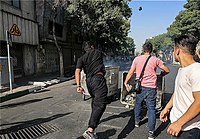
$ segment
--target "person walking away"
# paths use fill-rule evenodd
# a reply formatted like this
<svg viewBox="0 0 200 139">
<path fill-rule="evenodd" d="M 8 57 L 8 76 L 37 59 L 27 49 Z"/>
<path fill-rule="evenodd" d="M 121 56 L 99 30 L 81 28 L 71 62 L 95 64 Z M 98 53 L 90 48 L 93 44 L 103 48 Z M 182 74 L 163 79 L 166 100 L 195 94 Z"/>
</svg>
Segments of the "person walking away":
<svg viewBox="0 0 200 139">
<path fill-rule="evenodd" d="M 100 119 L 104 112 L 106 108 L 106 101 L 108 90 L 106 83 L 106 80 L 104 76 L 106 72 L 105 71 L 105 67 L 103 63 L 103 55 L 99 50 L 95 49 L 93 44 L 92 43 L 88 41 L 83 44 L 83 47 L 86 53 L 78 59 L 75 72 L 75 78 L 77 85 L 77 92 L 81 93 L 85 90 L 81 87 L 80 80 L 81 76 L 80 75 L 82 69 L 83 69 L 85 74 L 86 74 L 86 83 L 88 90 L 88 91 L 92 98 L 91 107 L 91 113 L 88 125 L 88 129 L 83 133 L 83 137 L 87 139 L 96 139 L 97 137 L 95 130 L 97 127 L 99 123 Z"/>
<path fill-rule="evenodd" d="M 198 41 L 193 36 L 189 35 L 181 35 L 180 37 L 176 37 L 174 41 L 175 41 L 174 52 L 175 61 L 180 63 L 181 67 L 179 69 L 176 77 L 175 84 L 174 92 L 172 95 L 170 100 L 160 114 L 160 119 L 162 122 L 166 122 L 168 113 L 170 112 L 170 119 L 171 123 L 167 129 L 167 133 L 171 135 L 171 139 L 200 139 L 200 63 L 194 61 L 194 57 L 196 46 Z"/>
<path fill-rule="evenodd" d="M 141 107 L 142 103 L 146 98 L 146 102 L 148 111 L 148 130 L 149 136 L 148 134 L 148 139 L 154 139 L 155 137 L 154 133 L 155 129 L 156 121 L 156 104 L 157 90 L 156 92 L 157 83 L 156 85 L 157 79 L 156 70 L 158 66 L 163 71 L 161 72 L 163 76 L 169 73 L 170 71 L 168 67 L 164 65 L 164 62 L 155 56 L 152 56 L 151 55 L 151 54 L 153 50 L 153 46 L 150 42 L 146 42 L 142 47 L 143 51 L 143 55 L 138 56 L 133 60 L 132 65 L 128 73 L 124 82 L 125 88 L 126 86 L 127 92 L 129 89 L 128 82 L 134 73 L 135 71 L 136 73 L 136 79 L 138 79 L 142 71 L 142 69 L 146 61 L 149 56 L 151 56 L 150 59 L 149 60 L 145 68 L 144 73 L 141 79 L 141 93 L 137 94 L 136 93 L 136 98 L 134 111 L 135 117 L 135 127 L 139 127 L 140 126 L 141 114 Z"/>
</svg>

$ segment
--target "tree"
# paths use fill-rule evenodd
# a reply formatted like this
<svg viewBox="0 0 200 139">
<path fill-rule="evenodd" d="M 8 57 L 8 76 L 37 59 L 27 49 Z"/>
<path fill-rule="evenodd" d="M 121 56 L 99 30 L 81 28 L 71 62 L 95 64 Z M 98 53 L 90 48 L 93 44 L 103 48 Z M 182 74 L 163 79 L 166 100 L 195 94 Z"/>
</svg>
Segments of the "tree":
<svg viewBox="0 0 200 139">
<path fill-rule="evenodd" d="M 182 34 L 191 34 L 195 36 L 200 39 L 200 1 L 188 0 L 188 1 L 184 6 L 185 10 L 181 11 L 176 17 L 175 20 L 170 26 L 167 30 L 168 30 L 167 33 L 161 34 L 156 36 L 149 40 L 151 41 L 155 48 L 154 48 L 157 54 L 157 52 L 165 47 L 170 48 L 167 46 L 172 46 L 172 41 L 175 35 L 176 36 Z"/>
<path fill-rule="evenodd" d="M 176 19 L 168 29 L 168 34 L 171 36 L 173 36 L 181 34 L 191 34 L 197 37 L 198 38 L 200 38 L 200 1 L 188 0 L 188 1 L 184 6 L 185 10 L 181 11 L 179 14 L 176 18 Z"/>
<path fill-rule="evenodd" d="M 52 34 L 53 36 L 54 42 L 57 48 L 59 56 L 60 77 L 64 77 L 64 70 L 63 55 L 61 46 L 59 46 L 56 35 L 55 29 L 56 19 L 60 12 L 62 12 L 64 8 L 65 8 L 68 3 L 68 0 L 48 0 L 50 1 L 46 1 L 51 8 L 52 12 L 51 14 L 53 21 L 53 27 Z"/>
<path fill-rule="evenodd" d="M 82 34 L 83 40 L 94 40 L 97 46 L 101 47 L 104 50 L 110 50 L 115 49 L 123 44 L 126 40 L 126 38 L 130 29 L 130 23 L 129 19 L 131 15 L 131 10 L 128 5 L 128 0 L 75 0 L 77 1 L 73 1 L 68 5 L 66 13 L 67 13 L 67 18 L 72 17 L 70 18 L 76 19 L 76 22 L 77 23 L 73 24 L 73 30 Z"/>
<path fill-rule="evenodd" d="M 161 34 L 151 38 L 152 39 L 146 40 L 149 41 L 153 44 L 154 48 L 154 52 L 157 53 L 157 52 L 165 47 L 172 46 L 172 41 L 170 36 L 166 33 L 162 34 Z"/>
<path fill-rule="evenodd" d="M 120 55 L 128 55 L 126 56 L 130 55 L 134 56 L 135 54 L 135 44 L 133 38 L 129 37 L 127 37 L 125 42 L 118 48 L 116 49 L 116 53 L 118 53 Z"/>
</svg>

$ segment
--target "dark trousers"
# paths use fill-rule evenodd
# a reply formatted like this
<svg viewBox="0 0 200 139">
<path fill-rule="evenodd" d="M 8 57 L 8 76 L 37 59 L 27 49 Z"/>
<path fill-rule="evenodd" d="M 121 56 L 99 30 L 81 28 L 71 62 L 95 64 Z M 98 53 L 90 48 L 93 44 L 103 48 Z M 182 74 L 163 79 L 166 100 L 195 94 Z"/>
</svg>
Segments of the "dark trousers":
<svg viewBox="0 0 200 139">
<path fill-rule="evenodd" d="M 179 137 L 172 136 L 171 139 L 200 139 L 200 129 L 196 128 L 193 128 L 193 129 L 186 131 L 181 131 L 178 136 Z"/>
<path fill-rule="evenodd" d="M 92 101 L 91 106 L 92 110 L 90 118 L 88 125 L 88 127 L 95 129 L 98 126 L 100 119 L 104 112 L 106 108 L 106 101 L 108 90 L 106 83 L 106 80 L 103 75 L 95 75 L 87 79 L 87 87 L 90 94 L 92 98 Z"/>
</svg>

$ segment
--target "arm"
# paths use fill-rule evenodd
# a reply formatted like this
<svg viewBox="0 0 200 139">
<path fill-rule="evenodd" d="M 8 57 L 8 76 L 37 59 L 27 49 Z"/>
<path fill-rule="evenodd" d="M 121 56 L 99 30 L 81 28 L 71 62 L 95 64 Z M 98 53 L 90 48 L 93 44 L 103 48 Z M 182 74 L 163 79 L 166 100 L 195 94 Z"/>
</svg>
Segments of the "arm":
<svg viewBox="0 0 200 139">
<path fill-rule="evenodd" d="M 167 66 L 163 65 L 160 67 L 163 71 L 164 72 L 161 72 L 162 77 L 163 76 L 167 75 L 170 71 L 170 70 Z"/>
<path fill-rule="evenodd" d="M 178 120 L 171 124 L 167 130 L 167 133 L 172 135 L 176 135 L 177 136 L 180 131 L 182 127 L 183 126 L 188 122 L 200 114 L 200 100 L 199 102 L 200 98 L 200 91 L 198 92 L 193 92 L 194 101 L 188 109 Z"/>
<path fill-rule="evenodd" d="M 76 67 L 75 74 L 75 79 L 77 86 L 77 92 L 82 93 L 83 89 L 81 86 L 80 82 L 81 76 L 80 77 L 81 69 L 77 68 Z"/>
<path fill-rule="evenodd" d="M 173 102 L 174 94 L 173 94 L 170 99 L 166 106 L 165 107 L 161 112 L 160 115 L 160 119 L 162 122 L 166 122 L 167 120 L 167 116 L 169 113 L 169 112 L 173 105 Z"/>
<path fill-rule="evenodd" d="M 124 82 L 124 84 L 126 88 L 126 90 L 130 90 L 128 88 L 128 82 L 134 73 L 136 69 L 134 68 L 136 67 L 131 67 L 131 68 L 128 73 Z"/>
</svg>

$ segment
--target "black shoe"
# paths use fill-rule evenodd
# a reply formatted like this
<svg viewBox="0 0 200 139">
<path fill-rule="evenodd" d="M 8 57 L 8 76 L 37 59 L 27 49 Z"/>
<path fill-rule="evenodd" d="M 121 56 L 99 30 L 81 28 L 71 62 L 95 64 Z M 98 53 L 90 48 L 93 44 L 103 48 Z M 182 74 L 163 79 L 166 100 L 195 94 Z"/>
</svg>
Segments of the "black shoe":
<svg viewBox="0 0 200 139">
<path fill-rule="evenodd" d="M 86 139 L 97 139 L 98 138 L 96 134 L 96 132 L 91 132 L 87 130 L 83 133 L 83 137 Z"/>
</svg>

